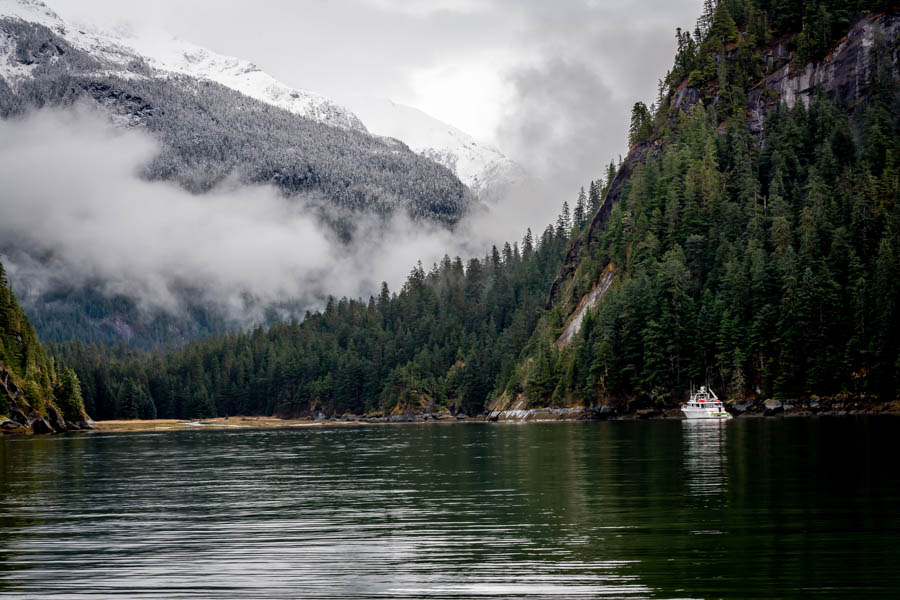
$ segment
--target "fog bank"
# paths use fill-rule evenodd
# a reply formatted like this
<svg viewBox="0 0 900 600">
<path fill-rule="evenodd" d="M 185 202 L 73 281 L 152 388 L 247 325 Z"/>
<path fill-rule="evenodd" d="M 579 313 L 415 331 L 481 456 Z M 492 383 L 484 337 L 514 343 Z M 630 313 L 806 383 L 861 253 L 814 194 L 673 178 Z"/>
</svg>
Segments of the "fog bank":
<svg viewBox="0 0 900 600">
<path fill-rule="evenodd" d="M 270 186 L 247 187 L 230 182 L 204 195 L 194 195 L 171 183 L 145 181 L 139 174 L 160 148 L 143 130 L 114 128 L 104 115 L 83 108 L 70 111 L 41 111 L 26 118 L 0 122 L 0 252 L 18 292 L 28 299 L 55 287 L 97 282 L 102 294 L 129 296 L 144 308 L 179 312 L 189 289 L 192 300 L 225 310 L 228 315 L 242 321 L 258 319 L 261 306 L 290 301 L 306 307 L 318 307 L 327 295 L 369 297 L 385 279 L 396 291 L 419 258 L 428 266 L 447 252 L 453 255 L 481 243 L 397 214 L 387 222 L 361 214 L 352 244 L 342 243 L 318 218 L 325 199 L 309 196 L 286 197 Z"/>
</svg>

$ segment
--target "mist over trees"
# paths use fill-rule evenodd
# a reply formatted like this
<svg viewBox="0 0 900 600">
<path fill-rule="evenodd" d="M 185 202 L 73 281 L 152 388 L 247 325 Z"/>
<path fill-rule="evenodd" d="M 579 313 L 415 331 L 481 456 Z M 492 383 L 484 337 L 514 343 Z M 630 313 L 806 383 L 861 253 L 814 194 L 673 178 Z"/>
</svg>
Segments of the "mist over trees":
<svg viewBox="0 0 900 600">
<path fill-rule="evenodd" d="M 505 244 L 481 259 L 445 258 L 427 271 L 421 264 L 414 267 L 402 289 L 393 294 L 385 283 L 378 296 L 367 299 L 331 298 L 322 312 L 308 313 L 302 322 L 290 321 L 191 344 L 181 350 L 166 354 L 70 342 L 51 346 L 54 355 L 74 366 L 81 379 L 87 408 L 99 418 L 198 417 L 250 414 L 312 415 L 321 412 L 330 415 L 373 413 L 384 414 L 448 410 L 480 414 L 491 394 L 502 389 L 521 351 L 529 339 L 546 300 L 546 290 L 556 274 L 566 248 L 580 229 L 565 212 L 536 239 L 529 229 L 521 243 Z M 602 182 L 595 182 L 593 188 L 601 191 Z"/>
<path fill-rule="evenodd" d="M 349 244 L 355 235 L 389 235 L 395 217 L 451 228 L 467 213 L 475 198 L 448 169 L 409 150 L 402 142 L 323 124 L 271 106 L 210 81 L 156 72 L 139 59 L 123 66 L 76 48 L 46 26 L 0 17 L 0 34 L 11 41 L 10 67 L 20 74 L 9 81 L 0 76 L 0 119 L 24 120 L 40 109 L 69 110 L 89 106 L 106 115 L 121 128 L 146 130 L 159 144 L 160 152 L 139 168 L 146 181 L 175 183 L 192 194 L 269 184 Z M 74 339 L 111 345 L 123 340 L 142 348 L 164 348 L 234 329 L 236 320 L 208 302 L 199 302 L 195 290 L 183 289 L 183 311 L 147 311 L 133 295 L 109 293 L 106 281 L 94 277 L 81 282 L 58 282 L 47 276 L 53 287 L 40 289 L 40 297 L 24 296 L 34 324 L 45 341 Z M 19 262 L 30 249 L 0 239 L 0 253 Z M 274 305 L 261 308 L 263 322 L 270 322 L 285 311 Z M 29 254 L 27 262 L 33 266 L 54 257 L 49 251 Z M 98 180 L 96 194 L 104 194 L 104 182 Z M 296 302 L 288 307 L 288 312 L 297 312 Z"/>
</svg>

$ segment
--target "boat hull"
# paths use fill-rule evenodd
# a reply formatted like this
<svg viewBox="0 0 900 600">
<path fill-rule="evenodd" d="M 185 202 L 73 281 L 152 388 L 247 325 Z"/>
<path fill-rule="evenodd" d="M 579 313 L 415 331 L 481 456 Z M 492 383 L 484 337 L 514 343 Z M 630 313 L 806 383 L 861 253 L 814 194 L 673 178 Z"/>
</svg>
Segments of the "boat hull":
<svg viewBox="0 0 900 600">
<path fill-rule="evenodd" d="M 686 419 L 724 420 L 731 419 L 733 416 L 726 412 L 713 409 L 698 408 L 690 408 L 682 407 L 681 410 Z"/>
</svg>

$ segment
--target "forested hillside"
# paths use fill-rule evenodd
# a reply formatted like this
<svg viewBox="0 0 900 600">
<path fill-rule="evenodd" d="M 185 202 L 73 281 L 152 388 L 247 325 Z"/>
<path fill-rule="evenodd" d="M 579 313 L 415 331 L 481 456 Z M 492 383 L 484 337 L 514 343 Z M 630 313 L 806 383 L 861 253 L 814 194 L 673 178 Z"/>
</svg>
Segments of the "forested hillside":
<svg viewBox="0 0 900 600">
<path fill-rule="evenodd" d="M 148 355 L 68 345 L 56 349 L 83 377 L 88 404 L 101 415 L 174 416 L 267 412 L 297 413 L 398 412 L 459 408 L 467 412 L 540 406 L 669 406 L 683 399 L 691 383 L 707 382 L 730 400 L 829 396 L 890 400 L 897 398 L 900 333 L 900 206 L 897 201 L 900 131 L 897 56 L 900 21 L 892 5 L 875 2 L 778 2 L 730 0 L 708 4 L 694 33 L 678 32 L 679 52 L 653 106 L 634 105 L 629 155 L 578 201 L 572 221 L 567 210 L 537 243 L 528 241 L 467 265 L 448 259 L 428 273 L 416 268 L 401 293 L 364 302 L 339 300 L 306 320 L 195 344 L 171 355 Z"/>
<path fill-rule="evenodd" d="M 370 413 L 391 415 L 448 410 L 479 414 L 492 391 L 501 387 L 533 330 L 550 283 L 556 275 L 572 233 L 585 224 L 591 201 L 599 203 L 601 183 L 592 184 L 590 197 L 581 193 L 572 216 L 566 204 L 556 226 L 549 226 L 537 240 L 528 231 L 521 244 L 506 244 L 482 259 L 445 258 L 427 272 L 419 265 L 413 269 L 404 287 L 394 295 L 384 284 L 378 297 L 367 300 L 331 299 L 322 313 L 307 314 L 306 319 L 195 343 L 171 354 L 149 353 L 118 347 L 86 346 L 77 342 L 52 346 L 54 355 L 74 366 L 82 380 L 86 406 L 99 418 L 202 417 L 240 414 L 333 415 Z"/>
<path fill-rule="evenodd" d="M 571 248 L 550 299 L 551 307 L 495 408 L 548 404 L 589 405 L 606 402 L 636 406 L 666 405 L 684 399 L 690 385 L 707 382 L 729 399 L 791 399 L 830 396 L 897 398 L 900 327 L 900 207 L 897 202 L 900 131 L 897 59 L 897 16 L 871 15 L 849 25 L 865 9 L 888 8 L 884 3 L 833 2 L 779 3 L 724 1 L 710 4 L 693 35 L 678 31 L 679 53 L 655 107 L 634 106 L 630 155 L 592 225 Z M 587 294 L 611 271 L 614 281 L 599 301 Z M 571 343 L 560 335 L 573 319 L 584 319 Z"/>
<path fill-rule="evenodd" d="M 45 353 L 34 330 L 17 302 L 7 279 L 4 267 L 0 262 L 0 433 L 32 431 L 36 433 L 48 433 L 73 429 L 90 428 L 91 421 L 85 412 L 78 377 L 72 369 L 61 365 Z"/>
</svg>

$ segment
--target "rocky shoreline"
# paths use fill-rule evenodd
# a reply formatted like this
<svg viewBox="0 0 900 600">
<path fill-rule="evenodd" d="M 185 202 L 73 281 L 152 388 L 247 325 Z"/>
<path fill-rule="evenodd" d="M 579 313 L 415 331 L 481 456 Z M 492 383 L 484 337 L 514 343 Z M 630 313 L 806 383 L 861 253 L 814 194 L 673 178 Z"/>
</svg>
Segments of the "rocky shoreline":
<svg viewBox="0 0 900 600">
<path fill-rule="evenodd" d="M 470 416 L 463 413 L 416 413 L 385 415 L 380 414 L 332 416 L 319 412 L 307 420 L 312 423 L 417 423 L 440 422 L 538 422 L 563 421 L 651 420 L 684 420 L 679 405 L 659 407 L 642 407 L 632 404 L 605 404 L 597 407 L 578 407 L 514 409 L 491 411 L 483 415 Z M 737 418 L 872 415 L 889 414 L 900 415 L 900 401 L 886 402 L 865 398 L 815 398 L 785 402 L 775 400 L 729 401 L 724 402 L 727 411 Z"/>
<path fill-rule="evenodd" d="M 900 415 L 900 400 L 887 402 L 863 398 L 846 398 L 842 397 L 826 398 L 814 397 L 808 400 L 797 400 L 786 402 L 776 400 L 724 401 L 725 409 L 736 418 L 877 415 Z M 654 407 L 636 407 L 623 404 L 606 404 L 597 407 L 557 408 L 540 408 L 492 411 L 485 416 L 486 420 L 493 422 L 513 421 L 518 422 L 581 420 L 599 421 L 612 420 L 658 420 L 662 419 L 679 420 L 685 419 L 678 406 Z"/>
<path fill-rule="evenodd" d="M 0 434 L 46 434 L 93 430 L 97 424 L 89 418 L 81 421 L 67 421 L 55 410 L 51 409 L 46 417 L 35 414 L 27 415 L 18 409 L 12 409 L 8 418 L 0 419 Z"/>
<path fill-rule="evenodd" d="M 472 416 L 462 413 L 429 413 L 385 415 L 381 414 L 331 416 L 319 412 L 309 418 L 251 417 L 226 417 L 191 420 L 166 419 L 126 421 L 87 421 L 75 423 L 62 420 L 54 410 L 48 418 L 29 416 L 14 410 L 11 418 L 0 421 L 0 432 L 19 434 L 40 434 L 78 432 L 109 433 L 213 429 L 220 430 L 272 429 L 298 427 L 344 425 L 436 423 L 512 423 L 579 421 L 680 420 L 684 418 L 678 406 L 641 408 L 626 405 L 607 404 L 597 407 L 551 408 L 547 407 L 526 409 L 493 411 L 483 415 Z M 886 402 L 860 398 L 814 398 L 809 400 L 786 402 L 774 400 L 739 401 L 725 402 L 726 409 L 736 418 L 890 415 L 900 415 L 900 401 Z"/>
<path fill-rule="evenodd" d="M 6 381 L 3 389 L 12 397 L 8 405 L 8 414 L 0 418 L 0 434 L 44 434 L 91 430 L 95 427 L 94 421 L 88 417 L 77 421 L 66 420 L 53 404 L 46 408 L 46 415 L 40 414 L 30 407 L 21 407 L 15 398 L 20 392 L 16 386 L 10 381 Z"/>
</svg>

